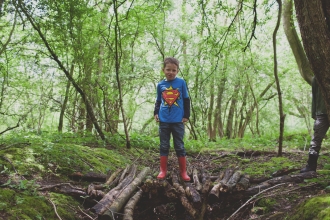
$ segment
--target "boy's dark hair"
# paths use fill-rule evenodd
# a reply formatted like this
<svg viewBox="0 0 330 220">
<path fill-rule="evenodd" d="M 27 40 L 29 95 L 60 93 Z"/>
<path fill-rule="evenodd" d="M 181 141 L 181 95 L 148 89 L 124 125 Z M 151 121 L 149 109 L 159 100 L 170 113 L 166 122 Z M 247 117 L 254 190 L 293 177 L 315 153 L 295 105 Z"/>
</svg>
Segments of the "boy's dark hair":
<svg viewBox="0 0 330 220">
<path fill-rule="evenodd" d="M 168 57 L 164 59 L 163 68 L 165 68 L 166 64 L 175 64 L 178 68 L 179 70 L 179 62 L 176 58 L 172 57 Z"/>
</svg>

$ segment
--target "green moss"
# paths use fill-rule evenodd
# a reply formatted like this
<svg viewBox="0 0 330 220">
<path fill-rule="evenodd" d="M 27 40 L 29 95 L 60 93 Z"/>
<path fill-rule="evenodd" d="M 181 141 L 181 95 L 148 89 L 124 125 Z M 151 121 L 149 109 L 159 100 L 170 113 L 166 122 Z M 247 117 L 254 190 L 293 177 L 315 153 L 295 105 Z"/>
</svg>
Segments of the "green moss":
<svg viewBox="0 0 330 220">
<path fill-rule="evenodd" d="M 288 158 L 284 157 L 273 157 L 266 161 L 254 161 L 248 164 L 248 166 L 243 172 L 248 174 L 251 175 L 257 176 L 261 175 L 265 175 L 266 173 L 271 174 L 276 171 L 286 168 L 291 168 L 296 166 L 296 164 Z"/>
<path fill-rule="evenodd" d="M 81 205 L 75 200 L 72 197 L 61 194 L 54 193 L 50 193 L 50 200 L 54 203 L 57 208 L 57 211 L 59 215 L 63 219 L 76 219 L 75 215 L 74 217 L 75 210 L 74 210 L 69 207 L 77 207 Z"/>
<path fill-rule="evenodd" d="M 328 195 L 324 195 L 322 196 L 314 197 L 310 199 L 307 200 L 298 206 L 296 210 L 298 210 L 288 219 L 295 220 L 317 220 L 330 219 L 330 196 Z"/>
<path fill-rule="evenodd" d="M 276 200 L 271 198 L 262 198 L 264 199 L 260 199 L 257 204 L 258 206 L 263 208 L 264 213 L 269 212 L 271 209 L 272 211 L 273 206 L 276 204 Z"/>
<path fill-rule="evenodd" d="M 26 220 L 33 219 L 43 219 L 52 220 L 58 219 L 54 211 L 54 207 L 48 199 L 42 196 L 32 195 L 27 195 L 19 191 L 17 192 L 11 189 L 0 189 L 0 211 L 6 212 L 7 218 L 5 219 L 11 220 L 22 219 Z M 80 205 L 77 201 L 75 201 L 72 197 L 54 193 L 50 193 L 50 200 L 55 204 L 57 211 L 59 215 L 63 219 L 78 219 L 75 215 L 73 210 L 69 207 L 76 207 Z"/>
<path fill-rule="evenodd" d="M 92 171 L 99 173 L 107 173 L 108 170 L 113 170 L 119 167 L 123 167 L 127 164 L 130 163 L 129 158 L 125 157 L 119 152 L 115 150 L 110 151 L 104 148 L 90 148 L 90 147 L 72 144 L 61 144 L 47 142 L 15 148 L 2 151 L 7 159 L 11 160 L 19 174 L 29 176 L 37 173 L 41 176 L 55 175 L 58 176 L 67 176 L 67 175 L 77 171 L 84 173 Z M 4 159 L 0 157 L 0 169 L 4 170 L 7 169 L 6 173 L 14 172 L 13 166 Z"/>
</svg>

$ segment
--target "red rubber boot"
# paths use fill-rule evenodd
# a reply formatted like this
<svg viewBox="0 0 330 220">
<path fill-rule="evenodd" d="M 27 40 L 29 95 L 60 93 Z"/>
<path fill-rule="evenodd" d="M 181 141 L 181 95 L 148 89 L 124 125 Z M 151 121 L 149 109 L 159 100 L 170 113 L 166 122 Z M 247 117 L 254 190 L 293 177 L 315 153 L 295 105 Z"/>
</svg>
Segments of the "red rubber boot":
<svg viewBox="0 0 330 220">
<path fill-rule="evenodd" d="M 166 178 L 167 169 L 167 165 L 168 157 L 166 156 L 160 156 L 160 172 L 158 176 L 157 175 L 157 179 L 162 180 Z"/>
<path fill-rule="evenodd" d="M 190 177 L 187 175 L 186 168 L 186 157 L 184 156 L 182 157 L 178 157 L 179 165 L 180 172 L 181 176 L 184 181 L 190 181 Z"/>
</svg>

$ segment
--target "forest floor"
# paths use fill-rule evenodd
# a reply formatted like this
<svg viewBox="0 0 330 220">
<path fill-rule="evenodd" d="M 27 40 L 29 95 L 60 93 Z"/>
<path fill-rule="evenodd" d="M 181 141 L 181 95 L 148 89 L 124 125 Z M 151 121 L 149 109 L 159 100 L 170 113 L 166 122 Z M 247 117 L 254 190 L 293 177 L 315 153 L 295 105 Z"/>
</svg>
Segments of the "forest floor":
<svg viewBox="0 0 330 220">
<path fill-rule="evenodd" d="M 291 217 L 295 212 L 299 204 L 303 203 L 307 199 L 319 195 L 327 194 L 326 187 L 329 183 L 327 170 L 322 169 L 328 165 L 328 155 L 324 154 L 319 160 L 317 178 L 310 179 L 306 179 L 302 182 L 288 182 L 284 184 L 279 184 L 271 189 L 263 192 L 254 198 L 248 198 L 235 200 L 231 199 L 231 195 L 223 195 L 224 199 L 221 198 L 221 192 L 219 200 L 208 204 L 203 220 L 210 220 L 235 219 L 292 219 Z M 188 173 L 191 174 L 194 167 L 202 167 L 207 170 L 213 175 L 217 175 L 219 171 L 231 167 L 239 170 L 251 172 L 251 187 L 258 185 L 267 180 L 281 176 L 298 174 L 301 168 L 306 164 L 307 156 L 305 152 L 296 152 L 284 153 L 282 157 L 277 157 L 277 153 L 273 152 L 227 152 L 222 151 L 203 154 L 189 155 Z M 146 194 L 140 201 L 135 211 L 135 220 L 150 220 L 154 219 L 165 220 L 184 220 L 193 219 L 185 211 L 182 205 L 178 202 L 174 203 L 161 201 L 149 198 Z M 177 170 L 178 166 L 176 157 L 172 155 L 169 160 L 169 170 Z M 157 163 L 147 164 L 155 170 L 159 169 Z M 279 163 L 287 166 L 278 166 Z M 283 167 L 279 170 L 275 169 L 278 167 Z"/>
<path fill-rule="evenodd" d="M 11 161 L 0 174 L 0 219 L 59 219 L 60 214 L 62 219 L 97 219 L 97 215 L 90 210 L 98 201 L 90 200 L 85 196 L 76 196 L 69 201 L 70 197 L 62 197 L 57 195 L 57 187 L 52 188 L 55 194 L 51 194 L 51 190 L 39 192 L 47 201 L 41 200 L 35 196 L 35 192 L 40 190 L 29 184 L 31 180 L 36 181 L 41 187 L 68 182 L 77 188 L 86 191 L 88 185 L 92 183 L 97 184 L 103 184 L 104 182 L 81 180 L 65 179 L 64 174 L 60 174 L 57 169 L 65 170 L 54 162 L 55 153 L 49 154 L 53 161 L 47 160 L 48 168 L 46 177 L 37 177 L 38 173 L 33 176 L 24 176 L 24 180 L 17 181 L 18 185 L 14 185 L 13 175 L 8 175 L 8 169 L 20 163 Z M 307 178 L 300 181 L 285 181 L 280 184 L 272 185 L 262 189 L 257 193 L 248 197 L 237 196 L 240 192 L 220 193 L 219 199 L 210 201 L 205 197 L 206 204 L 205 213 L 197 220 L 219 220 L 228 219 L 232 220 L 259 219 L 296 219 L 303 220 L 304 218 L 293 218 L 298 206 L 308 199 L 316 196 L 329 194 L 327 188 L 330 184 L 330 160 L 329 153 L 324 152 L 319 158 L 316 178 Z M 197 153 L 187 153 L 187 172 L 191 176 L 194 168 L 206 170 L 214 181 L 221 171 L 230 168 L 240 171 L 250 177 L 250 188 L 261 185 L 268 180 L 287 176 L 298 175 L 301 168 L 306 165 L 307 157 L 307 151 L 285 151 L 280 158 L 275 151 L 212 151 Z M 134 220 L 194 220 L 181 203 L 180 199 L 170 200 L 160 191 L 153 195 L 144 192 L 134 210 Z M 144 167 L 151 167 L 151 178 L 155 179 L 159 171 L 159 158 L 157 150 L 146 150 L 138 157 L 132 154 L 125 154 L 124 150 L 121 156 L 128 159 L 133 163 L 138 164 L 139 168 Z M 178 163 L 176 155 L 171 151 L 168 162 L 168 174 L 178 171 Z M 91 147 L 91 152 L 87 151 L 90 146 L 86 148 L 86 156 L 79 161 L 91 167 L 91 163 L 87 161 L 88 155 L 97 154 Z M 57 164 L 62 160 L 71 158 L 71 162 L 77 162 L 82 156 L 76 154 L 77 158 L 72 158 L 74 154 L 65 158 L 59 158 Z M 59 216 L 45 217 L 45 213 L 56 211 L 56 204 L 58 208 Z M 11 148 L 6 148 L 7 154 L 10 152 L 26 152 L 25 146 L 16 151 Z M 34 216 L 26 210 L 34 210 L 41 214 L 37 217 L 29 218 L 23 216 Z M 48 149 L 66 154 L 68 153 L 57 147 Z M 48 157 L 42 154 L 32 153 L 40 158 L 40 162 Z M 21 206 L 24 202 L 29 200 L 25 211 Z M 38 204 L 31 208 L 33 202 L 42 202 L 37 209 Z M 3 155 L 3 162 L 11 160 Z M 40 148 L 44 154 L 48 148 Z M 25 197 L 28 191 L 33 197 Z M 65 217 L 64 213 L 71 213 L 70 217 Z M 123 216 L 119 214 L 116 219 L 121 220 Z M 172 184 L 169 174 L 167 180 Z M 201 208 L 197 208 L 197 212 L 201 212 Z M 23 162 L 22 167 L 28 167 Z M 306 217 L 305 219 L 319 219 Z M 108 153 L 104 154 L 109 156 L 111 149 Z M 63 204 L 69 202 L 69 206 Z M 44 203 L 48 206 L 43 208 Z M 60 206 L 67 211 L 61 210 Z M 20 216 L 17 210 L 22 213 Z M 11 177 L 11 182 L 7 180 Z M 73 212 L 75 217 L 71 216 Z"/>
</svg>

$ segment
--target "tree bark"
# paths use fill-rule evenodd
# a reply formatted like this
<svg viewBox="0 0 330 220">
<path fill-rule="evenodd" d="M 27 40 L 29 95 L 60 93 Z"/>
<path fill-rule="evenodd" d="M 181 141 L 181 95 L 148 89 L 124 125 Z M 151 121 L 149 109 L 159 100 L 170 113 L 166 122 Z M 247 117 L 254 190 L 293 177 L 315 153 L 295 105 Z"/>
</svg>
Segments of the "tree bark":
<svg viewBox="0 0 330 220">
<path fill-rule="evenodd" d="M 63 130 L 63 125 L 64 115 L 68 101 L 69 97 L 69 94 L 71 82 L 68 79 L 66 87 L 65 96 L 63 102 L 61 106 L 60 116 L 59 119 L 58 132 L 62 132 Z M 70 74 L 71 76 L 73 75 L 74 67 L 74 63 L 71 64 Z"/>
<path fill-rule="evenodd" d="M 305 81 L 310 85 L 311 85 L 312 81 L 313 73 L 302 45 L 297 33 L 295 27 L 292 15 L 293 15 L 293 0 L 284 0 L 283 5 L 283 12 L 282 16 L 283 24 L 284 31 L 292 51 L 296 61 L 300 74 Z"/>
<path fill-rule="evenodd" d="M 133 220 L 134 209 L 136 205 L 140 199 L 143 193 L 143 192 L 140 188 L 135 194 L 128 202 L 124 209 L 124 215 L 123 220 Z"/>
<path fill-rule="evenodd" d="M 330 118 L 330 47 L 330 2 L 326 0 L 316 0 L 310 1 L 294 0 L 297 18 L 299 24 L 303 45 L 310 64 L 316 78 L 320 86 L 325 102 L 329 120 Z"/>
<path fill-rule="evenodd" d="M 120 62 L 119 58 L 120 59 L 119 55 L 121 47 L 120 48 L 121 43 L 119 42 L 120 36 L 120 32 L 118 14 L 117 10 L 118 8 L 117 3 L 119 3 L 115 0 L 113 0 L 113 6 L 115 17 L 115 64 L 116 76 L 117 84 L 119 92 L 119 98 L 120 108 L 122 116 L 123 121 L 123 125 L 126 138 L 126 148 L 130 149 L 131 146 L 130 139 L 127 127 L 126 115 L 124 109 L 123 97 L 121 85 L 121 81 L 119 76 Z"/>
<path fill-rule="evenodd" d="M 280 84 L 278 74 L 278 70 L 277 61 L 276 38 L 277 32 L 279 28 L 281 15 L 282 11 L 282 4 L 281 0 L 277 0 L 279 7 L 278 18 L 276 26 L 273 33 L 273 38 L 274 58 L 274 76 L 275 78 L 277 91 L 279 103 L 279 112 L 280 118 L 279 125 L 279 139 L 278 144 L 279 142 L 278 151 L 278 156 L 282 156 L 282 148 L 283 142 L 284 126 L 285 116 L 283 112 L 282 92 L 280 86 Z"/>
</svg>

